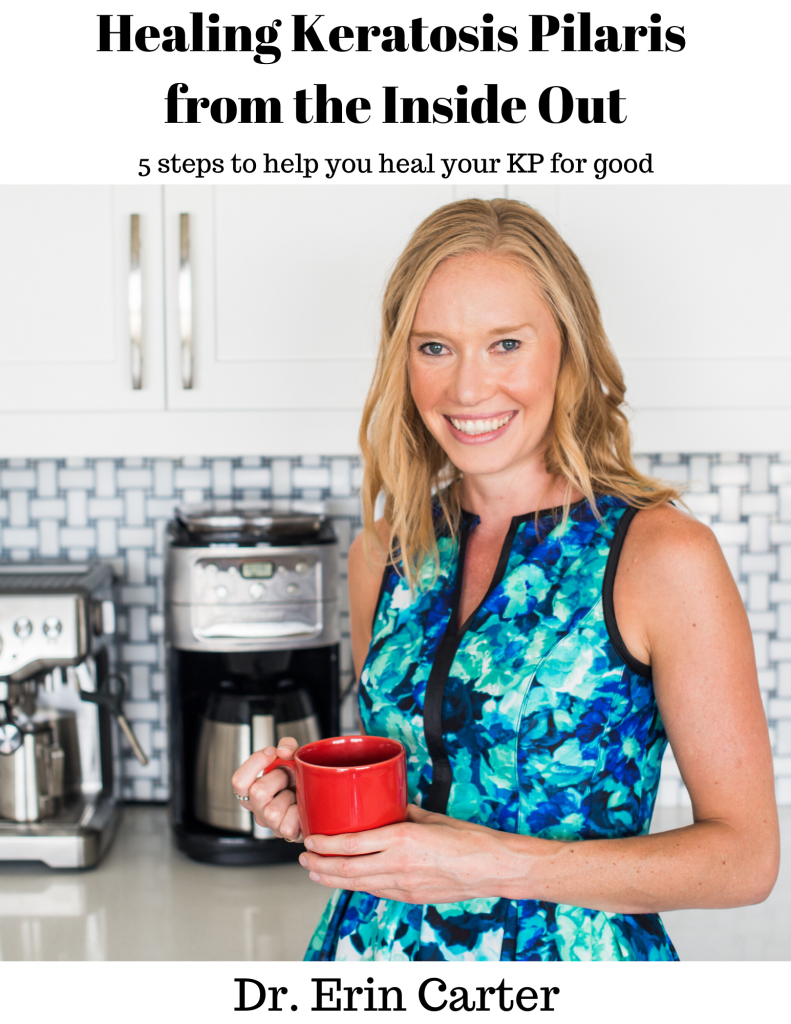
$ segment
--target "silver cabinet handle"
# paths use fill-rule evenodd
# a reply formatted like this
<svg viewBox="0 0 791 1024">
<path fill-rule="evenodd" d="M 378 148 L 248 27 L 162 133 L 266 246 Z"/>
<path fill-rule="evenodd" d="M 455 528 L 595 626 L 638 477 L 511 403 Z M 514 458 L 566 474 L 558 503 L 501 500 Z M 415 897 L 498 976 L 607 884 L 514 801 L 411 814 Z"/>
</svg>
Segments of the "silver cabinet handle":
<svg viewBox="0 0 791 1024">
<path fill-rule="evenodd" d="M 182 385 L 184 389 L 192 389 L 194 373 L 193 321 L 192 298 L 192 272 L 190 254 L 190 227 L 189 214 L 183 213 L 180 216 L 180 256 L 179 279 L 179 322 L 180 328 Z"/>
<path fill-rule="evenodd" d="M 128 288 L 129 334 L 130 335 L 132 388 L 138 390 L 142 388 L 143 366 L 142 333 L 142 274 L 140 260 L 140 214 L 130 214 L 130 258 Z"/>
</svg>

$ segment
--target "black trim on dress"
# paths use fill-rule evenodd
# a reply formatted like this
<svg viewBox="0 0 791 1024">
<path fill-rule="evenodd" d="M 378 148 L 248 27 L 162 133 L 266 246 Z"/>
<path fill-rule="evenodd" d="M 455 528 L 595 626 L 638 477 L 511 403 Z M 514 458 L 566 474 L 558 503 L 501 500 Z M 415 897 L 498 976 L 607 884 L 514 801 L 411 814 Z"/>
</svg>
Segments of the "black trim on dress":
<svg viewBox="0 0 791 1024">
<path fill-rule="evenodd" d="M 445 687 L 452 664 L 462 640 L 481 608 L 504 577 L 516 532 L 524 517 L 513 517 L 501 549 L 494 575 L 483 598 L 463 624 L 459 625 L 458 618 L 462 592 L 467 541 L 471 531 L 478 521 L 478 517 L 464 512 L 458 559 L 458 569 L 450 615 L 445 631 L 439 643 L 428 679 L 424 701 L 424 734 L 432 763 L 432 779 L 429 792 L 423 806 L 426 810 L 445 814 L 453 779 L 452 770 L 445 746 L 442 713 Z"/>
<path fill-rule="evenodd" d="M 628 650 L 619 631 L 615 615 L 613 595 L 616 572 L 621 552 L 628 528 L 639 509 L 632 507 L 627 507 L 620 519 L 615 530 L 606 565 L 602 592 L 605 623 L 609 637 L 617 653 L 629 668 L 644 678 L 652 679 L 652 667 L 637 660 Z"/>
<path fill-rule="evenodd" d="M 372 619 L 371 628 L 372 626 L 372 635 L 375 628 L 375 625 L 379 610 L 385 590 L 389 572 L 393 567 L 389 561 L 384 568 Z"/>
<path fill-rule="evenodd" d="M 512 543 L 517 527 L 532 518 L 542 519 L 551 516 L 557 519 L 564 509 L 561 505 L 553 508 L 523 514 L 512 518 L 511 526 L 506 541 Z M 495 586 L 499 584 L 502 580 L 510 553 L 510 546 L 504 545 L 500 555 L 494 577 L 484 600 L 490 595 Z M 395 567 L 389 561 L 384 568 L 372 619 L 372 628 L 374 627 L 385 589 L 390 569 Z M 477 520 L 477 515 L 462 509 L 462 528 L 465 523 L 472 524 Z M 588 498 L 582 498 L 569 506 L 569 514 L 588 502 Z"/>
<path fill-rule="evenodd" d="M 427 683 L 423 709 L 424 731 L 427 747 L 432 763 L 432 781 L 424 806 L 426 810 L 445 813 L 452 783 L 452 770 L 444 743 L 442 716 L 442 707 L 446 681 L 460 641 L 456 626 L 463 582 L 464 558 L 468 539 L 474 518 L 464 514 L 460 536 L 457 574 L 448 622 L 444 633 L 438 645 Z"/>
<path fill-rule="evenodd" d="M 557 507 L 527 513 L 514 517 L 514 521 L 519 525 L 534 518 L 543 519 L 551 516 L 557 522 L 562 516 L 563 510 L 563 506 L 555 506 Z M 569 515 L 584 505 L 589 504 L 588 499 L 584 497 L 569 505 Z"/>
</svg>

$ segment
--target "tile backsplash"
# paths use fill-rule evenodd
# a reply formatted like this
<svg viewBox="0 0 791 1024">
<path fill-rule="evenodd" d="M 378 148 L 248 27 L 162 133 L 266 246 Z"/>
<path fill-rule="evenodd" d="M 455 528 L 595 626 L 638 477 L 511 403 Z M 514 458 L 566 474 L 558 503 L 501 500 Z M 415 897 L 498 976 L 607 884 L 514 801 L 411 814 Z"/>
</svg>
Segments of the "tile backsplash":
<svg viewBox="0 0 791 1024">
<path fill-rule="evenodd" d="M 339 540 L 345 582 L 345 558 L 358 518 L 359 463 L 357 459 L 312 457 L 269 459 L 246 457 L 242 458 L 126 459 L 0 460 L 0 558 L 14 560 L 53 558 L 80 560 L 95 556 L 112 564 L 119 582 L 118 622 L 120 670 L 128 680 L 128 698 L 124 709 L 150 762 L 142 767 L 122 740 L 122 794 L 129 800 L 166 800 L 169 795 L 164 637 L 164 600 L 163 583 L 165 530 L 176 506 L 215 497 L 243 499 L 326 499 Z M 347 688 L 352 678 L 345 585 L 342 589 L 342 688 Z M 343 709 L 345 724 L 354 724 L 354 701 L 347 700 Z"/>
<path fill-rule="evenodd" d="M 130 800 L 167 800 L 169 793 L 167 754 L 167 717 L 164 657 L 163 574 L 165 527 L 176 505 L 215 497 L 326 500 L 339 537 L 344 579 L 348 546 L 360 524 L 357 494 L 361 472 L 358 458 L 304 456 L 291 458 L 245 458 L 0 460 L 0 558 L 14 560 L 97 557 L 112 563 L 120 583 L 119 634 L 121 669 L 130 684 L 126 713 L 151 761 L 144 769 L 124 747 L 122 763 L 123 795 Z M 744 455 L 723 453 L 716 455 L 685 455 L 640 456 L 641 468 L 665 479 L 689 484 L 685 500 L 692 512 L 713 528 L 745 601 L 753 633 L 760 683 L 772 738 L 779 803 L 791 804 L 791 454 Z M 690 801 L 670 751 L 664 761 L 659 804 L 672 807 Z M 352 679 L 345 586 L 342 592 L 342 686 L 347 689 Z M 354 726 L 354 700 L 349 694 L 342 710 L 345 727 Z"/>
</svg>

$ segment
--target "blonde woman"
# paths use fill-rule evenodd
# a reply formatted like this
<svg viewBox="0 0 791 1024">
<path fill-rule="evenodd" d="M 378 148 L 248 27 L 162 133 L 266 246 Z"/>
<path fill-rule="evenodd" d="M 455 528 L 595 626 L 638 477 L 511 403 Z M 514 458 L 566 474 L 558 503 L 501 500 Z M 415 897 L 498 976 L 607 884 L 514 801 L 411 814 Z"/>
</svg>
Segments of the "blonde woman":
<svg viewBox="0 0 791 1024">
<path fill-rule="evenodd" d="M 348 556 L 352 638 L 364 731 L 399 738 L 408 749 L 410 821 L 353 836 L 307 836 L 301 861 L 317 883 L 336 889 L 308 950 L 308 959 L 480 960 L 677 959 L 657 912 L 684 907 L 727 907 L 759 902 L 771 891 L 778 867 L 778 836 L 770 751 L 745 610 L 712 532 L 669 503 L 679 492 L 639 473 L 631 458 L 622 373 L 605 336 L 589 280 L 570 249 L 541 215 L 519 202 L 468 200 L 438 209 L 418 228 L 397 264 L 385 293 L 381 347 L 362 425 L 364 529 Z M 255 778 L 276 753 L 271 747 L 254 755 L 233 778 L 261 823 L 294 840 L 300 824 L 286 771 Z M 694 825 L 661 834 L 647 835 L 668 737 L 693 801 Z M 373 522 L 377 495 L 384 494 L 384 519 Z M 296 744 L 284 740 L 277 753 L 290 757 Z"/>
</svg>

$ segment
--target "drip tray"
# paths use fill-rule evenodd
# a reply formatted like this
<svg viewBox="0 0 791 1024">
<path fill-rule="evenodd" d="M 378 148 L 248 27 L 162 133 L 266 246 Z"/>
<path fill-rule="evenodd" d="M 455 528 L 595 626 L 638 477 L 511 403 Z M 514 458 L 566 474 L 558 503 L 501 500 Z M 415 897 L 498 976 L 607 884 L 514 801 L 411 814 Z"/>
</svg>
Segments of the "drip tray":
<svg viewBox="0 0 791 1024">
<path fill-rule="evenodd" d="M 0 861 L 40 861 L 53 868 L 90 868 L 98 864 L 114 837 L 120 817 L 120 809 L 116 801 L 109 797 L 98 797 L 93 799 L 75 801 L 66 806 L 58 815 L 39 822 L 19 823 L 0 818 Z"/>
</svg>

